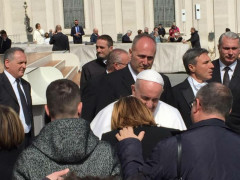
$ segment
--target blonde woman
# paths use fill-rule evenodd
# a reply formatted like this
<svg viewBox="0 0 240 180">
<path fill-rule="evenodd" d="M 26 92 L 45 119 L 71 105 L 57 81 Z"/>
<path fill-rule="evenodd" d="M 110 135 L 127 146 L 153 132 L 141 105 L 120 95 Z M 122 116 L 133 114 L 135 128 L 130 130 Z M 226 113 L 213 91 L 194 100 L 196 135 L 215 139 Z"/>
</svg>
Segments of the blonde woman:
<svg viewBox="0 0 240 180">
<path fill-rule="evenodd" d="M 142 131 L 146 131 L 142 142 L 143 150 L 143 154 L 144 160 L 151 152 L 153 147 L 161 140 L 167 137 L 174 135 L 178 130 L 161 127 L 157 127 L 157 125 L 154 120 L 152 113 L 145 104 L 143 104 L 140 100 L 133 96 L 128 96 L 119 99 L 114 105 L 111 122 L 111 127 L 112 131 L 109 132 L 102 135 L 102 139 L 110 142 L 114 147 L 118 141 L 115 137 L 119 130 L 125 127 L 131 126 L 134 127 L 134 132 L 137 134 Z"/>
</svg>

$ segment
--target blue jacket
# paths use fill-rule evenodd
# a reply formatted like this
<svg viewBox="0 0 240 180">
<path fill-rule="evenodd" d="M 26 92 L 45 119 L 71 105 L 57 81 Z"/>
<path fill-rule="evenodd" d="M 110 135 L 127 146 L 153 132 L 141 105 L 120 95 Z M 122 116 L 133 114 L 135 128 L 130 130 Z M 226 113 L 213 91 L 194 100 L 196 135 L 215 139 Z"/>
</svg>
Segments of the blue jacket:
<svg viewBox="0 0 240 180">
<path fill-rule="evenodd" d="M 194 124 L 189 130 L 181 134 L 182 138 L 182 152 L 181 175 L 183 179 L 204 180 L 240 180 L 240 136 L 234 133 L 226 126 L 224 122 L 218 119 L 208 119 Z M 171 137 L 158 143 L 156 147 L 154 148 L 150 157 L 146 162 L 143 161 L 142 154 L 141 142 L 134 138 L 129 138 L 119 142 L 118 145 L 118 153 L 121 163 L 124 176 L 124 179 L 136 177 L 139 179 L 175 179 L 177 176 L 177 141 L 175 137 Z"/>
<path fill-rule="evenodd" d="M 92 33 L 90 37 L 90 42 L 96 43 L 98 36 L 97 34 L 93 33 Z"/>
</svg>

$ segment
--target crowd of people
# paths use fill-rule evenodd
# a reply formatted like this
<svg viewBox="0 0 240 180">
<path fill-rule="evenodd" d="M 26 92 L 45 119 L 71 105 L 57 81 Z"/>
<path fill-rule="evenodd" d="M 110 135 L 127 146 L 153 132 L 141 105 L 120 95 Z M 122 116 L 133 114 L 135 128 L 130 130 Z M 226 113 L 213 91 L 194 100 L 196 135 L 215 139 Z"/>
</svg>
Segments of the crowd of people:
<svg viewBox="0 0 240 180">
<path fill-rule="evenodd" d="M 97 58 L 85 64 L 82 68 L 80 83 L 80 89 L 72 80 L 62 79 L 51 82 L 46 91 L 46 98 L 45 113 L 50 117 L 51 122 L 45 125 L 38 136 L 34 137 L 34 126 L 31 95 L 31 85 L 22 78 L 26 69 L 27 59 L 23 49 L 15 47 L 6 50 L 3 57 L 4 71 L 0 76 L 0 165 L 1 179 L 34 180 L 55 180 L 59 178 L 68 179 L 74 177 L 80 179 L 212 179 L 224 180 L 229 179 L 234 180 L 240 179 L 240 157 L 239 153 L 240 141 L 240 75 L 240 62 L 238 58 L 240 53 L 240 38 L 236 33 L 228 31 L 220 35 L 218 45 L 219 59 L 211 61 L 207 50 L 200 47 L 199 37 L 195 28 L 191 28 L 191 37 L 188 41 L 192 43 L 192 48 L 186 51 L 182 59 L 188 77 L 182 82 L 172 87 L 168 76 L 151 69 L 156 55 L 157 43 L 156 36 L 164 37 L 167 33 L 160 23 L 150 34 L 147 27 L 131 40 L 132 31 L 128 30 L 122 39 L 126 43 L 131 41 L 132 45 L 128 52 L 122 49 L 113 48 L 114 44 L 113 39 L 108 35 L 98 35 L 98 29 L 94 28 L 91 40 L 96 46 Z M 60 46 L 69 51 L 69 44 L 67 36 L 63 34 L 61 26 L 57 25 L 54 33 L 48 33 L 49 43 L 53 45 L 53 50 L 60 50 Z M 83 30 L 76 19 L 71 31 L 75 43 L 82 43 Z M 174 23 L 170 30 L 168 39 L 175 41 L 180 30 Z M 39 23 L 36 23 L 35 40 L 41 42 L 44 34 Z"/>
</svg>

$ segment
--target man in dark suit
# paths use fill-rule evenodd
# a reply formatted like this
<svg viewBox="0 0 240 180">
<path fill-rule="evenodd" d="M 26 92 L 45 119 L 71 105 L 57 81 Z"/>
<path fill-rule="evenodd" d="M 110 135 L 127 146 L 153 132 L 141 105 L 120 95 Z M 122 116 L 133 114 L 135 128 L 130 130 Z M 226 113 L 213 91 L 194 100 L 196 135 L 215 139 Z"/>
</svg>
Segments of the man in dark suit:
<svg viewBox="0 0 240 180">
<path fill-rule="evenodd" d="M 57 25 L 56 28 L 56 34 L 54 34 L 51 38 L 49 43 L 52 44 L 53 44 L 52 52 L 53 51 L 60 51 L 69 50 L 67 51 L 71 50 L 69 48 L 69 41 L 67 36 L 62 33 L 62 27 L 59 25 Z"/>
<path fill-rule="evenodd" d="M 212 78 L 209 82 L 217 82 L 222 83 L 229 87 L 230 88 L 233 95 L 233 103 L 232 110 L 229 116 L 226 121 L 226 124 L 236 132 L 239 134 L 240 132 L 240 60 L 238 59 L 240 46 L 240 41 L 239 37 L 236 33 L 232 32 L 226 32 L 220 36 L 219 41 L 218 49 L 219 49 L 220 58 L 216 60 L 213 61 L 214 67 Z"/>
<path fill-rule="evenodd" d="M 133 133 L 133 129 L 130 127 L 124 128 L 116 136 L 120 141 L 118 144 L 118 153 L 121 164 L 124 179 L 193 179 L 210 179 L 223 180 L 227 179 L 236 180 L 240 179 L 240 155 L 239 151 L 240 143 L 240 136 L 225 125 L 225 117 L 229 114 L 233 100 L 230 89 L 219 83 L 210 83 L 198 90 L 191 112 L 194 124 L 190 129 L 180 135 L 178 142 L 175 136 L 159 142 L 152 152 L 150 158 L 144 162 L 142 155 L 142 146 L 141 141 L 144 137 L 144 132 L 143 131 L 137 136 Z M 132 178 L 137 176 L 139 178 Z"/>
<path fill-rule="evenodd" d="M 212 78 L 213 67 L 214 67 L 209 56 L 208 55 L 208 51 L 205 49 L 190 49 L 184 54 L 183 59 L 183 61 L 186 71 L 189 76 L 187 79 L 186 79 L 181 83 L 173 87 L 173 92 L 175 99 L 175 106 L 180 112 L 184 120 L 186 127 L 188 128 L 192 125 L 191 114 L 191 105 L 195 97 L 198 90 L 203 86 L 207 84 L 206 81 Z"/>
<path fill-rule="evenodd" d="M 122 43 L 132 43 L 132 40 L 131 42 L 130 37 L 132 33 L 131 29 L 130 31 L 129 29 L 126 34 L 122 37 Z"/>
<path fill-rule="evenodd" d="M 82 36 L 85 35 L 84 31 L 81 25 L 80 27 L 78 24 L 78 20 L 76 20 L 74 21 L 75 27 L 74 25 L 71 29 L 71 36 L 73 36 L 73 40 L 74 44 L 82 44 Z"/>
<path fill-rule="evenodd" d="M 80 89 L 81 93 L 83 89 L 84 88 L 88 81 L 96 77 L 105 73 L 106 73 L 106 64 L 107 58 L 110 52 L 112 51 L 113 47 L 113 42 L 112 38 L 108 35 L 103 35 L 99 36 L 96 43 L 97 59 L 91 61 L 83 65 L 81 73 L 80 85 Z"/>
<path fill-rule="evenodd" d="M 85 104 L 83 108 L 82 117 L 87 120 L 91 121 L 100 110 L 109 104 L 113 102 L 121 97 L 131 95 L 132 91 L 131 90 L 131 85 L 135 83 L 136 77 L 138 73 L 142 71 L 147 69 L 151 69 L 154 59 L 156 51 L 156 43 L 154 39 L 149 35 L 145 33 L 138 35 L 134 38 L 133 42 L 132 47 L 129 51 L 130 57 L 130 62 L 128 66 L 118 71 L 112 73 L 105 77 L 101 83 L 101 86 L 95 85 L 94 84 L 90 87 L 88 87 L 87 94 L 82 96 L 82 100 Z M 170 81 L 168 77 L 162 74 L 161 74 L 164 80 L 164 91 L 161 97 L 161 100 L 169 104 L 173 104 L 173 98 Z M 91 97 L 92 101 L 88 101 Z"/>
<path fill-rule="evenodd" d="M 9 49 L 5 52 L 4 59 L 4 72 L 0 76 L 0 104 L 12 107 L 19 115 L 23 125 L 25 134 L 25 146 L 29 145 L 34 134 L 33 131 L 34 127 L 33 122 L 32 107 L 31 92 L 31 88 L 29 83 L 21 78 L 24 74 L 26 67 L 27 59 L 23 49 L 15 47 Z"/>
</svg>

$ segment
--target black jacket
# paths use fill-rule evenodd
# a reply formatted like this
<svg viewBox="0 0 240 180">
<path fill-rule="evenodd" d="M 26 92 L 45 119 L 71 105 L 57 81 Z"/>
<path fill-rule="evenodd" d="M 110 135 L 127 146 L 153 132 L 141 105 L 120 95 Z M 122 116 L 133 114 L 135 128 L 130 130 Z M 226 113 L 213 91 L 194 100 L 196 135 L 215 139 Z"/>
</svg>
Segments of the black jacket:
<svg viewBox="0 0 240 180">
<path fill-rule="evenodd" d="M 142 141 L 143 155 L 144 160 L 146 160 L 149 155 L 151 154 L 152 150 L 157 144 L 158 142 L 174 135 L 180 132 L 179 130 L 162 127 L 152 126 L 142 125 L 144 126 L 141 126 L 134 128 L 134 132 L 135 134 L 139 134 L 142 130 L 143 131 L 145 132 L 144 137 Z M 119 130 L 114 130 L 103 134 L 101 140 L 110 142 L 110 144 L 114 147 L 117 145 L 118 141 L 116 137 L 115 136 L 118 132 L 119 134 Z"/>
<path fill-rule="evenodd" d="M 191 105 L 195 97 L 192 89 L 188 81 L 188 79 L 185 79 L 183 82 L 173 87 L 173 93 L 175 101 L 175 103 L 174 105 L 179 111 L 180 112 L 186 126 L 188 128 L 192 125 L 191 114 Z"/>
<path fill-rule="evenodd" d="M 7 38 L 5 42 L 1 36 L 0 38 L 0 54 L 4 54 L 7 49 L 11 48 L 11 39 Z"/>
<path fill-rule="evenodd" d="M 122 37 L 122 43 L 132 43 L 132 41 L 131 41 L 129 36 L 126 34 Z"/>
<path fill-rule="evenodd" d="M 190 41 L 192 46 L 192 48 L 201 48 L 199 35 L 197 30 L 196 32 L 195 30 L 195 32 L 191 34 L 191 38 L 186 41 Z"/>
<path fill-rule="evenodd" d="M 53 44 L 52 52 L 53 51 L 59 51 L 70 50 L 69 46 L 69 42 L 68 37 L 61 32 L 57 32 L 59 33 L 53 35 L 51 38 L 49 43 L 52 44 Z"/>
</svg>

